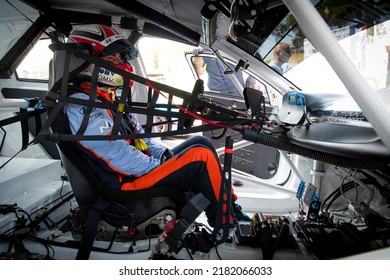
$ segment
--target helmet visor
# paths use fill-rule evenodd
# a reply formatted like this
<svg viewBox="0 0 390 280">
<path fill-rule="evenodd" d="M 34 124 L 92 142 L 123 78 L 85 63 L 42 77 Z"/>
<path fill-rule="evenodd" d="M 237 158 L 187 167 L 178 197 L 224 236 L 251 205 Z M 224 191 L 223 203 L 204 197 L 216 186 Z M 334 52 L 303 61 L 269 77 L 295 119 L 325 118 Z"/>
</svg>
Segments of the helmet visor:
<svg viewBox="0 0 390 280">
<path fill-rule="evenodd" d="M 120 39 L 110 44 L 101 52 L 99 56 L 101 57 L 102 56 L 113 55 L 117 53 L 119 53 L 121 57 L 121 59 L 125 62 L 127 62 L 134 58 L 138 56 L 138 50 L 128 41 L 124 39 Z"/>
</svg>

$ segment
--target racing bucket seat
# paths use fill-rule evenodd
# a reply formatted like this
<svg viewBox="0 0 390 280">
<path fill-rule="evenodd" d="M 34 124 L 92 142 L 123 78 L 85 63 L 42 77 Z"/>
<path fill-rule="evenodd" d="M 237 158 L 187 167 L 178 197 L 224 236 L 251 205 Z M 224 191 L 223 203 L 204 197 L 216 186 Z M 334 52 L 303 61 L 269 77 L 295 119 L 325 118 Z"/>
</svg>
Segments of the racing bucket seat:
<svg viewBox="0 0 390 280">
<path fill-rule="evenodd" d="M 60 136 L 71 134 L 67 118 L 62 109 L 66 101 L 57 97 L 67 95 L 62 91 L 67 90 L 68 79 L 82 70 L 90 62 L 68 52 L 81 47 L 58 43 L 50 45 L 55 55 L 50 63 L 49 90 L 45 99 L 51 133 L 49 136 L 57 145 L 62 162 L 78 204 L 87 217 L 76 259 L 88 259 L 92 250 L 100 220 L 104 221 L 116 228 L 126 227 L 130 229 L 136 229 L 140 236 L 149 237 L 150 233 L 157 234 L 157 217 L 169 215 L 174 218 L 185 203 L 185 197 L 175 188 L 168 186 L 164 188 L 139 190 L 126 192 L 111 190 L 102 184 L 75 146 L 74 141 L 64 141 Z M 82 54 L 89 55 L 89 49 L 81 48 Z"/>
</svg>

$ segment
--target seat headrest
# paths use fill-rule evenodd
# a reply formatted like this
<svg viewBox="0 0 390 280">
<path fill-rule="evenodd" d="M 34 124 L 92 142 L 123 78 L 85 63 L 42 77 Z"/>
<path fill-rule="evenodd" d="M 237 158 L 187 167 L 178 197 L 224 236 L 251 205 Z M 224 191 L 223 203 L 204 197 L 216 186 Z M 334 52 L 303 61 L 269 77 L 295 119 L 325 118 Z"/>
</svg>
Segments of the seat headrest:
<svg viewBox="0 0 390 280">
<path fill-rule="evenodd" d="M 75 44 L 71 43 L 67 44 L 59 43 L 54 43 L 48 46 L 53 52 L 53 57 L 49 65 L 49 80 L 48 85 L 50 90 L 53 86 L 53 85 L 63 78 L 64 74 L 64 68 L 66 57 L 66 52 L 67 52 L 66 48 L 72 48 L 85 54 L 90 55 L 92 54 L 92 50 L 90 45 L 86 44 Z M 81 71 L 86 68 L 89 64 L 85 60 L 74 55 L 71 55 L 69 65 L 69 74 L 77 70 Z M 81 67 L 84 65 L 85 63 L 85 67 Z"/>
</svg>

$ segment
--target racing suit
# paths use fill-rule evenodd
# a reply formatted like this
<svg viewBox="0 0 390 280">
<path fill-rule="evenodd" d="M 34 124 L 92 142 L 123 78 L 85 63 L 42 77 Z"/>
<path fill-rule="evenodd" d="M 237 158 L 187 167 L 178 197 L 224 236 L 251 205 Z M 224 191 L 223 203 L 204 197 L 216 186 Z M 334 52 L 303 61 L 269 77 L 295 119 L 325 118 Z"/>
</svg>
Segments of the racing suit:
<svg viewBox="0 0 390 280">
<path fill-rule="evenodd" d="M 210 226 L 214 225 L 216 216 L 222 176 L 222 169 L 212 144 L 207 137 L 196 136 L 189 139 L 171 150 L 173 157 L 162 163 L 162 157 L 167 150 L 152 139 L 144 138 L 148 148 L 148 154 L 135 148 L 130 139 L 120 140 L 78 141 L 78 145 L 83 155 L 100 180 L 108 187 L 115 190 L 128 191 L 142 190 L 153 188 L 160 188 L 169 185 L 183 192 L 201 193 L 211 202 L 205 210 Z M 113 111 L 101 108 L 94 108 L 90 115 L 88 125 L 84 135 L 110 135 L 114 124 Z M 76 134 L 83 120 L 85 109 L 83 105 L 68 103 L 64 110 L 67 116 L 72 134 Z M 132 115 L 132 123 L 135 133 L 144 133 L 143 128 Z M 88 100 L 89 96 L 84 92 L 72 93 L 71 97 Z M 119 133 L 128 133 L 123 122 Z"/>
</svg>

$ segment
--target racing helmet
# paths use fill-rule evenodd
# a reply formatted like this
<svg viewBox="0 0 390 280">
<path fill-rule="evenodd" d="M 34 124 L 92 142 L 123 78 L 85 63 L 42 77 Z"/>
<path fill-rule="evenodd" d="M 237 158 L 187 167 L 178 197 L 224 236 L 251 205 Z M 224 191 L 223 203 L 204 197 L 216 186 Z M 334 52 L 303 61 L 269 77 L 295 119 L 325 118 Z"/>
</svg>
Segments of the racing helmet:
<svg viewBox="0 0 390 280">
<path fill-rule="evenodd" d="M 134 46 L 121 34 L 112 28 L 104 25 L 96 25 L 92 24 L 88 25 L 75 26 L 71 32 L 68 39 L 67 43 L 88 44 L 92 46 L 92 54 L 97 58 L 112 54 L 119 53 L 123 63 L 115 66 L 132 74 L 134 71 L 133 67 L 129 64 L 129 61 L 137 56 L 138 52 Z M 100 86 L 121 87 L 123 86 L 124 78 L 118 74 L 103 68 L 100 68 L 98 78 L 98 82 Z M 91 64 L 79 74 L 79 78 L 90 80 L 92 75 L 93 67 L 95 67 Z M 132 80 L 129 85 L 132 86 L 134 82 Z"/>
</svg>

